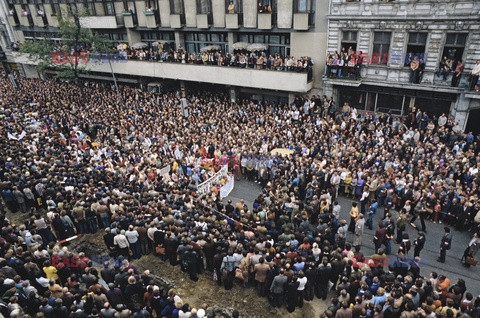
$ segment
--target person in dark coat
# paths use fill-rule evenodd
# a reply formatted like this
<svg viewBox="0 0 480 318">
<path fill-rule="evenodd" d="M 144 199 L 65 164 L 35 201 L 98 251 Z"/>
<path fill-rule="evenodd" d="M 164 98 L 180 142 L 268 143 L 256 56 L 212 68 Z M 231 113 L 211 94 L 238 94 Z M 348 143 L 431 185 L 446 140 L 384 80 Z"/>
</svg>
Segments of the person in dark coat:
<svg viewBox="0 0 480 318">
<path fill-rule="evenodd" d="M 320 299 L 326 300 L 328 294 L 330 277 L 332 272 L 332 268 L 330 263 L 328 263 L 328 261 L 327 257 L 323 257 L 322 262 L 317 268 L 317 279 L 315 287 L 315 293 L 317 297 L 318 298 L 322 298 Z"/>
<path fill-rule="evenodd" d="M 298 293 L 297 289 L 299 285 L 299 282 L 294 278 L 288 278 L 288 280 L 286 286 L 286 293 L 287 311 L 291 313 L 295 311 L 295 309 L 298 297 L 297 294 Z"/>
<path fill-rule="evenodd" d="M 436 260 L 439 262 L 445 263 L 446 254 L 446 251 L 451 249 L 452 235 L 449 227 L 444 227 L 444 230 L 445 232 L 441 240 L 440 251 L 440 257 Z"/>
<path fill-rule="evenodd" d="M 413 243 L 414 247 L 414 257 L 419 257 L 420 255 L 421 250 L 425 247 L 424 246 L 426 240 L 424 232 L 420 231 L 419 230 L 418 235 L 419 235 L 417 239 L 415 239 Z"/>
<path fill-rule="evenodd" d="M 304 297 L 306 301 L 310 301 L 314 299 L 314 290 L 316 279 L 316 277 L 317 273 L 313 262 L 311 262 L 306 265 L 304 272 L 307 278 L 307 282 L 305 288 L 304 294 L 305 296 Z"/>
<path fill-rule="evenodd" d="M 53 220 L 52 221 L 52 225 L 57 235 L 57 238 L 60 240 L 66 239 L 68 235 L 67 229 L 65 225 L 61 219 L 60 218 L 59 214 L 55 214 L 55 216 Z"/>
<path fill-rule="evenodd" d="M 283 300 L 285 288 L 288 278 L 284 275 L 285 271 L 284 268 L 280 269 L 280 273 L 274 278 L 270 288 L 270 291 L 273 296 L 274 302 L 275 307 L 279 307 L 278 308 L 282 307 Z"/>
<path fill-rule="evenodd" d="M 198 281 L 198 270 L 197 266 L 198 262 L 198 253 L 194 250 L 192 245 L 188 245 L 188 249 L 184 254 L 183 259 L 187 266 L 187 271 L 189 274 L 190 279 L 194 281 Z"/>
</svg>

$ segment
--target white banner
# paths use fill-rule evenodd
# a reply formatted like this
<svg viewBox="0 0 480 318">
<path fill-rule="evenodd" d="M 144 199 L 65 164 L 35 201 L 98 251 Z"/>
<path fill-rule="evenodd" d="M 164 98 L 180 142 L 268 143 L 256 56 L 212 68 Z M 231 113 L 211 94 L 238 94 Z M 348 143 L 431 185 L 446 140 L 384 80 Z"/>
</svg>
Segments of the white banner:
<svg viewBox="0 0 480 318">
<path fill-rule="evenodd" d="M 168 181 L 170 178 L 169 171 L 170 173 L 170 165 L 168 165 L 156 171 L 158 175 L 163 177 L 163 180 Z"/>
<path fill-rule="evenodd" d="M 228 168 L 227 166 L 223 166 L 216 174 L 206 181 L 197 186 L 197 193 L 199 197 L 201 197 L 208 193 L 211 188 L 214 184 L 218 184 L 228 173 Z"/>
<path fill-rule="evenodd" d="M 230 194 L 234 187 L 234 176 L 231 176 L 225 185 L 221 187 L 220 192 L 220 198 L 222 199 L 226 197 Z"/>
</svg>

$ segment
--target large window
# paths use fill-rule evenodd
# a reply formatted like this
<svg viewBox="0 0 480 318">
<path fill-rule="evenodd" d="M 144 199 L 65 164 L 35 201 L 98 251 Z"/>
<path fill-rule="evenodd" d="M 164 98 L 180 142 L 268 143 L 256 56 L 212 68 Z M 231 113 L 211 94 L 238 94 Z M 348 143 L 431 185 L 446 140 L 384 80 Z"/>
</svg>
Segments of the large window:
<svg viewBox="0 0 480 318">
<path fill-rule="evenodd" d="M 155 0 L 146 0 L 145 2 L 145 6 L 146 10 L 157 10 L 157 1 Z"/>
<path fill-rule="evenodd" d="M 241 13 L 242 11 L 242 0 L 227 0 L 225 1 L 226 5 L 226 13 Z"/>
<path fill-rule="evenodd" d="M 356 31 L 343 31 L 342 34 L 341 50 L 350 53 L 349 51 L 356 51 L 357 45 L 357 36 L 358 32 Z"/>
<path fill-rule="evenodd" d="M 91 1 L 87 1 L 89 2 L 86 2 L 85 6 L 87 10 L 87 14 L 90 16 L 96 16 L 96 11 L 95 4 Z"/>
<path fill-rule="evenodd" d="M 197 0 L 197 13 L 200 14 L 208 14 L 210 11 L 210 6 L 211 8 L 210 1 L 208 0 Z"/>
<path fill-rule="evenodd" d="M 268 44 L 268 53 L 273 55 L 275 54 L 279 54 L 284 57 L 290 54 L 290 34 L 274 34 L 270 35 L 268 34 L 246 33 L 241 33 L 237 35 L 237 42 L 258 43 L 263 43 Z"/>
<path fill-rule="evenodd" d="M 170 0 L 171 12 L 173 14 L 183 14 L 183 1 L 181 0 Z"/>
<path fill-rule="evenodd" d="M 98 32 L 96 33 L 103 37 L 108 41 L 113 42 L 119 42 L 128 41 L 127 34 L 120 31 L 121 32 Z"/>
<path fill-rule="evenodd" d="M 311 0 L 294 0 L 294 12 L 297 13 L 309 13 L 314 11 L 314 9 L 315 1 Z"/>
<path fill-rule="evenodd" d="M 110 16 L 115 15 L 114 5 L 113 2 L 104 2 L 104 6 L 105 14 L 106 16 Z"/>
<path fill-rule="evenodd" d="M 466 33 L 448 33 L 447 35 L 442 58 L 444 56 L 457 61 L 462 58 L 464 51 L 466 43 L 467 35 Z"/>
<path fill-rule="evenodd" d="M 163 50 L 168 51 L 172 49 L 175 49 L 175 39 L 174 32 L 169 32 L 149 31 L 144 31 L 140 32 L 141 42 L 149 43 L 150 44 L 154 42 L 160 42 L 161 46 L 158 47 Z"/>
<path fill-rule="evenodd" d="M 191 32 L 185 34 L 185 41 L 186 51 L 190 53 L 199 52 L 201 48 L 210 45 L 219 45 L 222 51 L 226 51 L 228 46 L 228 33 L 203 33 Z"/>
<path fill-rule="evenodd" d="M 428 33 L 422 32 L 410 32 L 409 35 L 407 49 L 404 64 L 406 66 L 408 66 L 412 60 L 416 57 L 420 58 L 424 57 Z"/>
<path fill-rule="evenodd" d="M 372 64 L 387 64 L 390 45 L 391 39 L 391 32 L 375 32 L 374 35 L 373 49 L 371 61 Z"/>
</svg>

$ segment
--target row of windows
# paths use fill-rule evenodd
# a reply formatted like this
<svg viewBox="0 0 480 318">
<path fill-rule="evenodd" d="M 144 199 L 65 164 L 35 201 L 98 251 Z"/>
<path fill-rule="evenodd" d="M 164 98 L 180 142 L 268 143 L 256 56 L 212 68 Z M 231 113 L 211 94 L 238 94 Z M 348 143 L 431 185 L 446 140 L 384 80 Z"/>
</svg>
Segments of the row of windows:
<svg viewBox="0 0 480 318">
<path fill-rule="evenodd" d="M 97 10 L 95 4 L 101 3 L 102 4 L 105 15 L 115 15 L 114 1 L 100 0 L 8 0 L 13 10 L 13 4 L 21 4 L 27 7 L 27 4 L 35 4 L 40 11 L 44 12 L 43 5 L 45 3 L 52 4 L 53 15 L 59 12 L 59 3 L 65 3 L 69 4 L 71 12 L 77 13 L 80 8 L 79 4 L 83 5 L 88 11 L 88 15 L 97 15 Z M 314 12 L 315 8 L 315 0 L 293 0 L 293 9 L 295 13 L 308 12 Z M 243 7 L 242 0 L 225 0 L 226 13 L 242 13 Z M 212 12 L 212 4 L 211 0 L 196 0 L 197 10 L 197 14 L 206 14 Z M 184 8 L 183 0 L 170 0 L 170 5 L 171 13 L 176 14 L 184 14 Z M 277 6 L 277 0 L 261 0 L 258 7 L 266 8 L 270 8 L 268 12 L 276 12 Z M 158 0 L 144 0 L 146 10 L 151 11 L 158 10 Z M 123 0 L 123 9 L 126 11 L 137 12 L 134 1 L 129 1 Z"/>
<path fill-rule="evenodd" d="M 466 43 L 467 37 L 467 33 L 447 33 L 444 49 L 442 57 L 446 56 L 451 59 L 456 60 L 462 59 Z M 390 48 L 392 33 L 387 31 L 380 31 L 378 32 L 374 32 L 372 56 L 386 56 L 371 63 L 388 64 L 388 56 Z M 426 53 L 426 48 L 428 33 L 426 32 L 409 32 L 408 37 L 406 55 L 410 53 L 418 55 Z M 357 47 L 358 31 L 343 31 L 342 36 L 341 47 L 345 52 L 352 51 L 357 51 Z"/>
</svg>

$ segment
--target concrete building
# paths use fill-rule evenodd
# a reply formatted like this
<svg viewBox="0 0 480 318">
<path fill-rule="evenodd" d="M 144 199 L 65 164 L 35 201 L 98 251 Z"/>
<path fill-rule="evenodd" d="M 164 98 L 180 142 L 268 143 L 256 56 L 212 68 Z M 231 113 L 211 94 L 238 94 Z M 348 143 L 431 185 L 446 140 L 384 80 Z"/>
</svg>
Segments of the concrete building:
<svg viewBox="0 0 480 318">
<path fill-rule="evenodd" d="M 131 45 L 139 42 L 152 43 L 158 41 L 171 48 L 183 48 L 189 52 L 199 52 L 202 47 L 209 45 L 218 45 L 225 51 L 232 51 L 232 45 L 237 42 L 260 43 L 268 46 L 267 54 L 279 53 L 283 56 L 310 56 L 314 62 L 313 80 L 308 80 L 306 73 L 285 72 L 191 65 L 157 63 L 152 67 L 152 63 L 130 61 L 125 64 L 113 64 L 114 71 L 119 74 L 120 80 L 128 77 L 129 81 L 145 84 L 149 82 L 170 79 L 192 83 L 206 82 L 223 85 L 228 88 L 233 96 L 254 97 L 258 99 L 277 100 L 285 101 L 299 93 L 319 93 L 322 87 L 322 75 L 324 71 L 327 34 L 327 24 L 328 0 L 259 0 L 233 0 L 233 10 L 230 5 L 230 0 L 151 0 L 143 1 L 93 0 L 1 0 L 0 11 L 12 29 L 14 40 L 22 41 L 41 38 L 58 39 L 58 17 L 72 12 L 88 12 L 87 16 L 81 16 L 80 21 L 83 26 L 103 35 L 115 45 L 120 41 L 127 42 Z M 87 66 L 97 76 L 109 76 L 110 70 L 108 65 Z M 31 62 L 20 57 L 10 57 L 12 61 L 22 66 L 26 73 L 36 75 L 26 69 Z M 268 10 L 258 10 L 261 5 Z"/>
<path fill-rule="evenodd" d="M 333 95 L 340 108 L 345 101 L 362 109 L 379 112 L 391 111 L 395 114 L 404 115 L 414 106 L 431 114 L 449 113 L 467 130 L 474 130 L 480 133 L 480 95 L 471 90 L 469 85 L 471 71 L 480 55 L 480 2 L 473 0 L 397 0 L 388 2 L 376 0 L 347 1 L 343 0 L 330 0 L 328 19 L 328 52 L 340 51 L 344 47 L 361 53 L 367 58 L 362 65 L 360 79 L 348 79 L 336 76 L 324 77 L 324 94 Z M 436 74 L 443 56 L 451 57 L 454 61 L 463 60 L 465 67 L 458 87 L 451 87 L 452 74 L 448 75 L 446 82 Z M 409 83 L 411 69 L 404 57 L 410 53 L 415 53 L 424 57 L 424 71 L 419 84 Z"/>
</svg>

